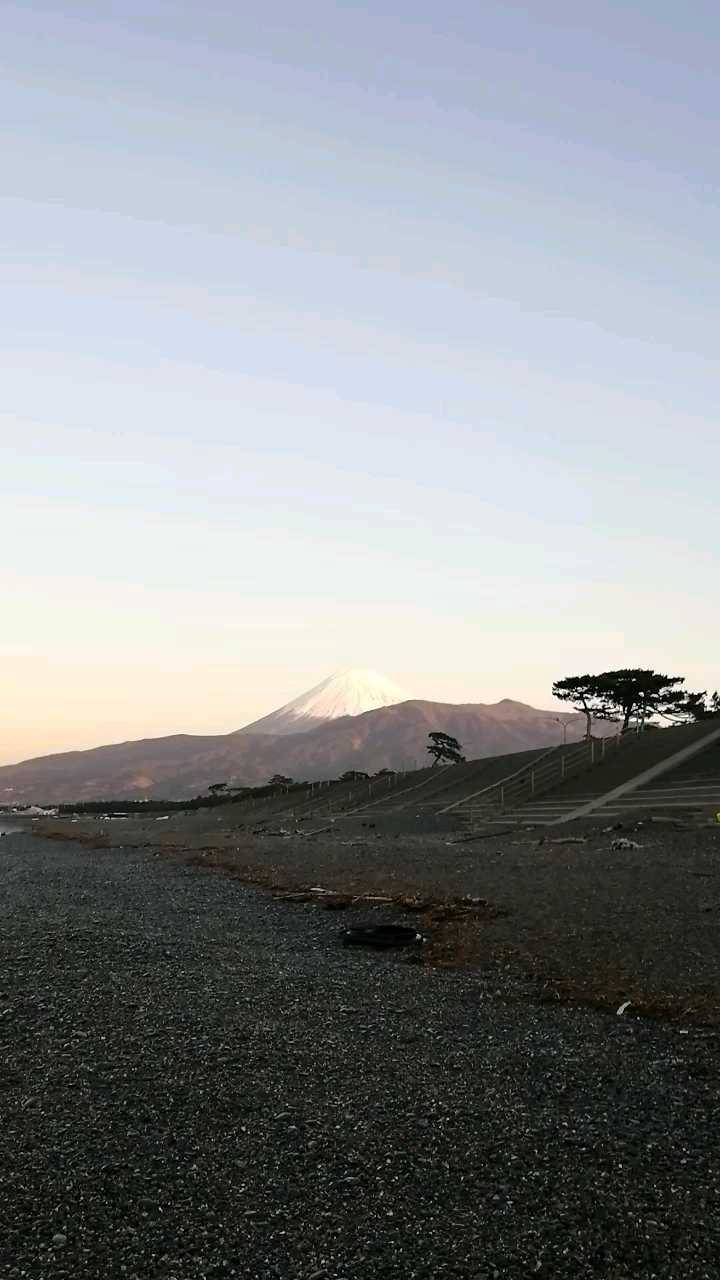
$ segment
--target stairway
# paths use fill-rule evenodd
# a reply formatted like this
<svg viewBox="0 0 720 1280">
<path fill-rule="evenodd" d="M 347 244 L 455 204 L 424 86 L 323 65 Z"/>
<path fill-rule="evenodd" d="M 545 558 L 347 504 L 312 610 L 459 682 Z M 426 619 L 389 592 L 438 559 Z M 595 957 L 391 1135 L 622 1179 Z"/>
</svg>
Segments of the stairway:
<svg viewBox="0 0 720 1280">
<path fill-rule="evenodd" d="M 549 794 L 547 798 L 531 801 L 526 804 L 512 807 L 496 817 L 506 823 L 550 824 L 563 821 L 581 805 L 587 803 L 596 798 L 595 794 L 588 792 L 583 795 L 565 799 Z"/>
<path fill-rule="evenodd" d="M 522 768 L 527 767 L 547 754 L 547 748 L 537 748 L 498 757 L 491 757 L 475 761 L 473 769 L 449 771 L 442 786 L 429 795 L 425 792 L 415 810 L 423 815 L 431 815 L 450 812 L 481 790 L 486 789 Z"/>
<path fill-rule="evenodd" d="M 492 784 L 446 807 L 441 813 L 453 812 L 455 816 L 463 818 L 472 828 L 523 820 L 526 811 L 536 813 L 538 821 L 544 821 L 547 802 L 542 797 L 566 785 L 570 785 L 572 798 L 567 801 L 568 813 L 577 802 L 577 778 L 585 786 L 588 772 L 613 761 L 625 745 L 626 740 L 616 736 L 612 738 L 589 739 L 579 743 L 560 746 L 541 753 L 518 770 L 510 773 L 506 767 Z M 523 818 L 516 818 L 516 811 L 521 811 Z"/>
<path fill-rule="evenodd" d="M 700 754 L 644 785 L 603 805 L 600 812 L 603 817 L 624 817 L 643 812 L 664 813 L 685 813 L 712 816 L 720 811 L 720 743 L 716 742 Z"/>
<path fill-rule="evenodd" d="M 625 813 L 652 810 L 685 810 L 711 813 L 720 809 L 720 746 L 714 742 L 701 746 L 705 739 L 719 733 L 717 721 L 648 732 L 640 736 L 626 734 L 604 760 L 584 769 L 578 768 L 575 776 L 565 781 L 557 779 L 538 796 L 512 797 L 508 804 L 498 804 L 496 794 L 478 798 L 479 804 L 462 806 L 463 815 L 471 826 L 494 826 L 502 823 L 555 824 L 580 815 L 585 806 L 593 804 L 592 814 L 613 819 Z M 631 779 L 640 778 L 650 769 L 662 769 L 666 761 L 669 769 L 635 789 Z M 697 749 L 696 754 L 672 768 L 671 760 L 677 753 Z M 620 796 L 613 795 L 617 787 L 629 788 Z"/>
<path fill-rule="evenodd" d="M 435 786 L 448 773 L 468 766 L 429 766 L 404 774 L 397 774 L 388 779 L 388 785 L 379 786 L 375 795 L 364 796 L 348 811 L 354 815 L 361 813 L 370 817 L 395 811 L 415 802 L 416 795 L 420 793 L 425 794 L 426 790 Z"/>
</svg>

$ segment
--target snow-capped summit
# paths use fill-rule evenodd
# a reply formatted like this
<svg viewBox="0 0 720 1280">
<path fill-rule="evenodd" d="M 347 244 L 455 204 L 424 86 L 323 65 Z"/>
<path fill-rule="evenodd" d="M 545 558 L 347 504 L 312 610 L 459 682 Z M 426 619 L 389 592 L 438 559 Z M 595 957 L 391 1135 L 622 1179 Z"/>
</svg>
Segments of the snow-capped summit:
<svg viewBox="0 0 720 1280">
<path fill-rule="evenodd" d="M 353 716 L 408 700 L 409 696 L 403 689 L 371 670 L 350 668 L 336 673 L 305 693 L 266 716 L 238 731 L 242 733 L 262 733 L 285 735 L 303 732 L 343 716 Z"/>
</svg>

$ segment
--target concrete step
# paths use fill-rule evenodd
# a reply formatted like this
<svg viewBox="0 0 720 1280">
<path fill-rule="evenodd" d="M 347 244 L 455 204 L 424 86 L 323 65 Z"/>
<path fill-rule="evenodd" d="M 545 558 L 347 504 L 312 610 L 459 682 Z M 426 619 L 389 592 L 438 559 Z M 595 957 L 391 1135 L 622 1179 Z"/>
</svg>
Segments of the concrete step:
<svg viewBox="0 0 720 1280">
<path fill-rule="evenodd" d="M 661 809 L 666 808 L 707 809 L 716 806 L 720 811 L 720 782 L 714 785 L 655 787 L 628 793 L 623 799 L 598 807 L 597 814 L 610 817 L 636 810 L 646 810 L 651 807 Z M 469 807 L 458 811 L 459 816 L 473 821 L 474 825 L 490 820 L 507 821 L 550 822 L 560 819 L 581 805 L 598 797 L 589 795 L 581 798 L 575 797 L 570 800 L 552 800 L 532 802 L 500 813 L 496 810 Z"/>
<path fill-rule="evenodd" d="M 705 806 L 720 802 L 720 791 L 707 795 L 682 795 L 657 797 L 645 796 L 634 796 L 626 800 L 609 802 L 604 806 L 599 806 L 603 811 L 613 808 L 633 808 L 637 809 L 654 807 L 691 805 L 698 806 Z"/>
<path fill-rule="evenodd" d="M 539 803 L 520 806 L 501 811 L 469 810 L 461 816 L 481 817 L 485 813 L 501 816 L 503 812 L 505 816 L 532 817 L 536 816 L 543 817 L 549 814 L 566 814 L 572 812 L 575 806 L 572 802 L 566 801 L 552 805 L 548 803 Z"/>
<path fill-rule="evenodd" d="M 667 799 L 656 801 L 650 801 L 646 798 L 643 802 L 629 803 L 631 802 L 609 804 L 598 809 L 600 814 L 636 811 L 637 812 L 670 808 L 705 809 L 720 808 L 720 792 L 712 797 L 697 798 Z"/>
<path fill-rule="evenodd" d="M 507 821 L 527 823 L 550 824 L 559 821 L 567 816 L 567 811 L 562 811 L 555 812 L 545 811 L 541 813 L 531 812 L 527 812 L 523 809 L 519 809 L 515 811 L 510 811 L 503 815 Z"/>
<path fill-rule="evenodd" d="M 573 807 L 579 802 L 575 796 L 566 800 L 539 799 L 535 801 L 529 801 L 525 804 L 511 807 L 519 809 L 542 808 Z M 500 812 L 496 806 L 469 803 L 460 807 L 455 812 L 459 813 L 480 812 L 484 810 L 488 812 Z M 582 798 L 581 803 L 588 802 L 598 797 L 596 794 L 589 794 Z"/>
<path fill-rule="evenodd" d="M 637 794 L 642 791 L 642 795 L 675 795 L 682 791 L 690 795 L 700 795 L 708 791 L 720 791 L 720 777 L 713 782 L 666 782 L 665 786 L 647 787 L 638 787 Z"/>
<path fill-rule="evenodd" d="M 708 803 L 720 798 L 720 778 L 716 782 L 689 784 L 681 783 L 660 785 L 660 783 L 639 788 L 615 799 L 609 799 L 606 807 L 623 807 L 628 805 L 671 804 L 687 802 L 696 803 Z"/>
<path fill-rule="evenodd" d="M 675 809 L 682 810 L 686 813 L 707 813 L 714 809 L 720 813 L 720 800 L 716 800 L 709 804 L 691 804 L 688 800 L 678 801 L 669 800 L 664 804 L 632 804 L 609 806 L 605 809 L 597 809 L 598 818 L 619 818 L 632 813 L 664 813 L 666 809 Z"/>
</svg>

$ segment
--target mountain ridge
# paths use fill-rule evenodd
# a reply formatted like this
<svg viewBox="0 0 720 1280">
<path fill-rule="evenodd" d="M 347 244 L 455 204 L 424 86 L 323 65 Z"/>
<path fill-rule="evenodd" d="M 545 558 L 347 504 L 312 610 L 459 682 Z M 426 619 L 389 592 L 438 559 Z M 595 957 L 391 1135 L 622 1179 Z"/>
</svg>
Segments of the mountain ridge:
<svg viewBox="0 0 720 1280">
<path fill-rule="evenodd" d="M 177 735 L 102 745 L 88 750 L 54 754 L 0 767 L 0 804 L 55 803 L 92 799 L 191 798 L 219 780 L 235 785 L 259 785 L 278 772 L 306 781 L 330 778 L 352 768 L 373 772 L 383 768 L 404 769 L 425 761 L 428 732 L 438 729 L 458 737 L 468 759 L 551 745 L 561 740 L 555 711 L 543 711 L 508 698 L 493 704 L 451 704 L 412 699 L 352 716 L 339 717 L 304 732 L 281 735 L 245 732 L 220 735 Z M 570 741 L 583 737 L 585 719 L 579 715 L 568 722 L 567 736 Z"/>
</svg>

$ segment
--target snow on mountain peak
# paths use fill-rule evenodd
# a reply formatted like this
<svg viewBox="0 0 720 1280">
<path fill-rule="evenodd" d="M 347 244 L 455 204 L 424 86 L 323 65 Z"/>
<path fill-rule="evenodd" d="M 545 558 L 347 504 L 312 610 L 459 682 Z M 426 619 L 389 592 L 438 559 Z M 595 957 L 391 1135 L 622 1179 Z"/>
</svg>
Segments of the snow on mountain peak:
<svg viewBox="0 0 720 1280">
<path fill-rule="evenodd" d="M 328 721 L 344 716 L 355 716 L 371 710 L 405 701 L 409 698 L 408 693 L 373 670 L 349 668 L 336 673 L 275 711 L 240 731 L 284 735 L 302 732 Z"/>
</svg>

